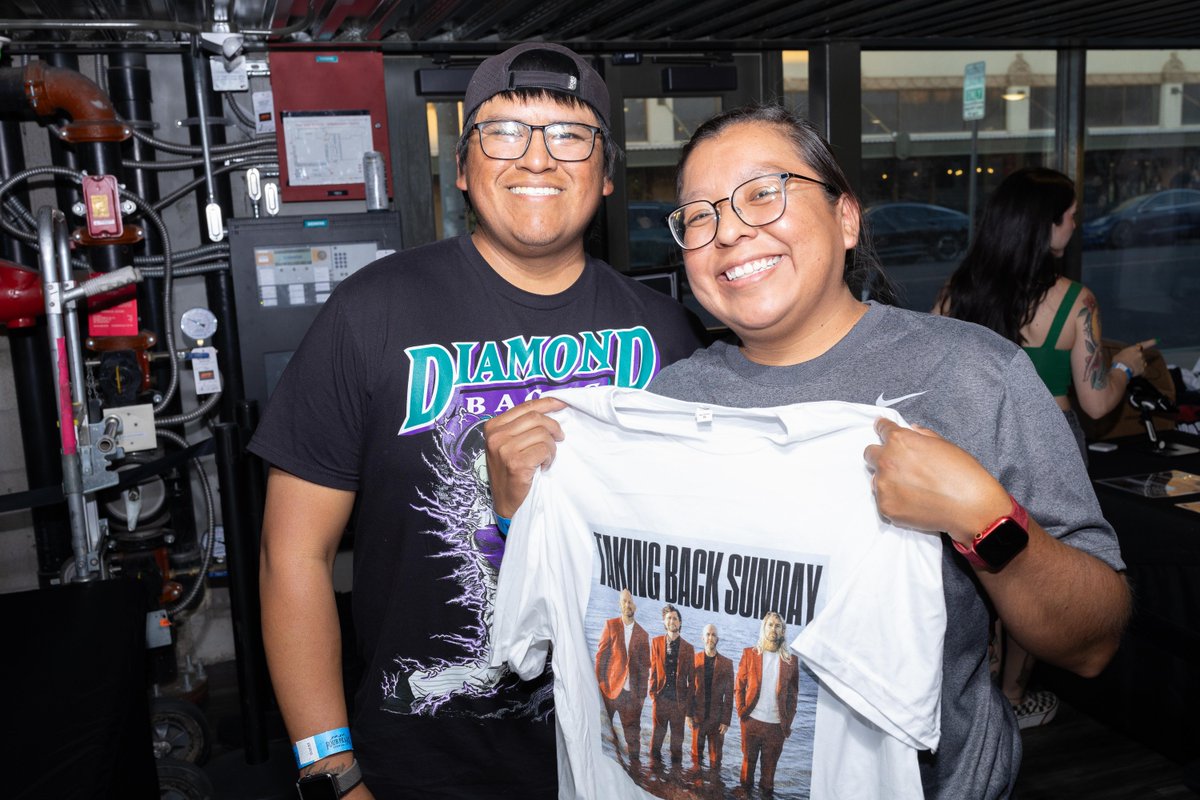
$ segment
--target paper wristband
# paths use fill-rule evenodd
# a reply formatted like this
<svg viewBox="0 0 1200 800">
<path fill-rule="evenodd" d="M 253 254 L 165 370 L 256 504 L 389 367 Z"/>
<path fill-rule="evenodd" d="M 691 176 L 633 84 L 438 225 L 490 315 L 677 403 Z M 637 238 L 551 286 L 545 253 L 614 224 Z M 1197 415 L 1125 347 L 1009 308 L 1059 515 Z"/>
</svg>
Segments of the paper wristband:
<svg viewBox="0 0 1200 800">
<path fill-rule="evenodd" d="M 293 748 L 298 767 L 302 768 L 330 755 L 353 749 L 349 729 L 344 727 L 317 734 L 294 743 Z"/>
</svg>

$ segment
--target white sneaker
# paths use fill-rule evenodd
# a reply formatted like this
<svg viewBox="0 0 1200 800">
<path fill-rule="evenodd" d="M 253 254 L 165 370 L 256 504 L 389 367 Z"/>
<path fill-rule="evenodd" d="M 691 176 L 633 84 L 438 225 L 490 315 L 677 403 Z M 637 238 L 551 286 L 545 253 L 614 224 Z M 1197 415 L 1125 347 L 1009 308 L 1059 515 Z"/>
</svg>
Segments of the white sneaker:
<svg viewBox="0 0 1200 800">
<path fill-rule="evenodd" d="M 1013 707 L 1014 712 L 1017 718 L 1019 729 L 1023 730 L 1048 723 L 1055 717 L 1059 704 L 1057 696 L 1049 691 L 1030 691 L 1023 702 Z"/>
</svg>

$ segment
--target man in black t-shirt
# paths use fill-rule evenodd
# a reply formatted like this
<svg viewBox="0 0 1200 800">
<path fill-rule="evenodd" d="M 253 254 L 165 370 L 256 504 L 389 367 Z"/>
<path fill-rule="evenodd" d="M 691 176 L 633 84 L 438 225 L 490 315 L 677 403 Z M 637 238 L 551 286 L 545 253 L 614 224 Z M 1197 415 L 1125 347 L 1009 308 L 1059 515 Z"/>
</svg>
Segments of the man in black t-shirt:
<svg viewBox="0 0 1200 800">
<path fill-rule="evenodd" d="M 529 42 L 482 62 L 467 89 L 456 185 L 466 193 L 479 221 L 473 234 L 390 255 L 349 277 L 332 294 L 281 378 L 249 449 L 271 463 L 263 533 L 261 579 L 264 637 L 272 681 L 291 738 L 298 742 L 349 726 L 353 749 L 325 755 L 300 771 L 345 774 L 356 760 L 364 778 L 345 798 L 554 798 L 557 790 L 550 675 L 527 682 L 487 662 L 492 603 L 504 545 L 488 486 L 482 422 L 491 418 L 507 421 L 500 439 L 520 444 L 523 411 L 501 416 L 512 407 L 542 409 L 553 401 L 535 399 L 548 388 L 602 384 L 644 387 L 658 370 L 701 346 L 696 321 L 678 303 L 630 280 L 584 252 L 583 234 L 611 185 L 617 150 L 609 131 L 609 97 L 602 78 L 578 54 L 557 45 Z M 332 560 L 354 510 L 353 616 L 365 672 L 349 720 L 341 683 L 338 619 L 332 586 Z"/>
</svg>

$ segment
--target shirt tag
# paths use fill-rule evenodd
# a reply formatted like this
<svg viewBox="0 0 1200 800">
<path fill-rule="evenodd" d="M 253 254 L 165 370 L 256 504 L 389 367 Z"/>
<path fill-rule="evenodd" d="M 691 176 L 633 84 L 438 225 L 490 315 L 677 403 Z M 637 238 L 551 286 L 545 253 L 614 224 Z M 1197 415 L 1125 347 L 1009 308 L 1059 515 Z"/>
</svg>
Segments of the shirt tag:
<svg viewBox="0 0 1200 800">
<path fill-rule="evenodd" d="M 695 409 L 695 421 L 698 426 L 711 426 L 713 419 L 712 408 L 705 406 L 701 406 Z"/>
</svg>

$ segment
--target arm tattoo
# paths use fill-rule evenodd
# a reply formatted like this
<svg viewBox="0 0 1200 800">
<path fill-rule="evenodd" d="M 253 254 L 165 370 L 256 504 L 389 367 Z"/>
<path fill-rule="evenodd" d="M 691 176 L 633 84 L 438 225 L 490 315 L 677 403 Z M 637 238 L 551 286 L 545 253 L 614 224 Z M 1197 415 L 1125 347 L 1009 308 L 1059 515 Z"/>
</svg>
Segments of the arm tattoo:
<svg viewBox="0 0 1200 800">
<path fill-rule="evenodd" d="M 1096 390 L 1101 390 L 1107 387 L 1107 373 L 1103 351 L 1099 346 L 1100 332 L 1099 310 L 1095 298 L 1089 294 L 1085 296 L 1079 315 L 1083 320 L 1083 330 L 1084 344 L 1087 354 L 1085 365 L 1085 375 L 1091 387 Z"/>
<path fill-rule="evenodd" d="M 307 777 L 314 774 L 325 773 L 330 773 L 339 775 L 345 772 L 351 765 L 343 763 L 332 763 L 328 757 L 320 760 L 300 769 L 300 777 Z"/>
</svg>

